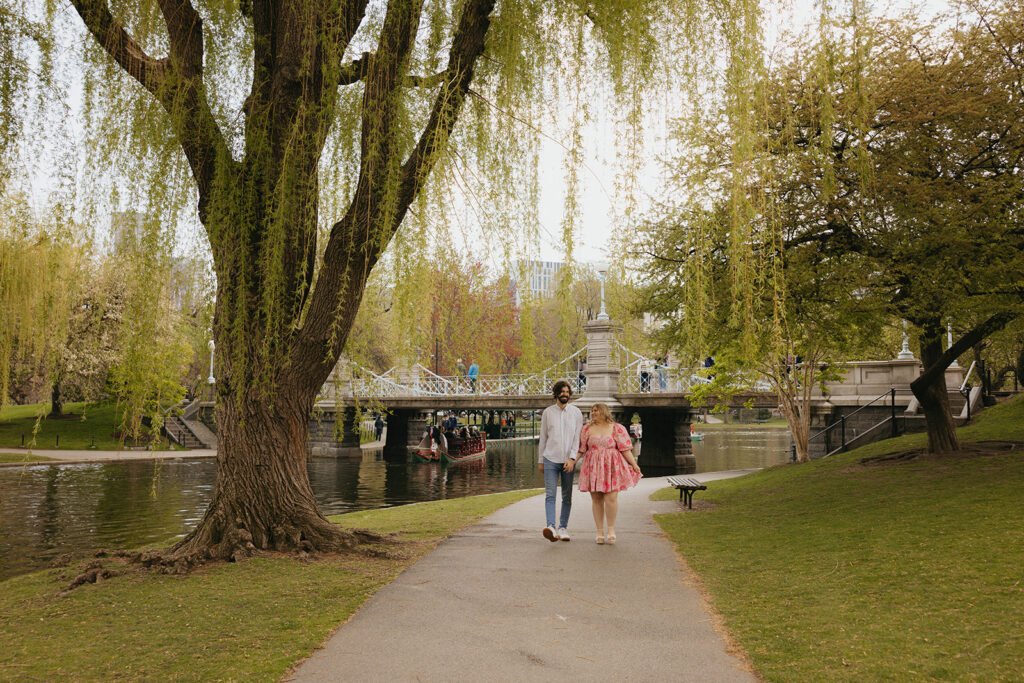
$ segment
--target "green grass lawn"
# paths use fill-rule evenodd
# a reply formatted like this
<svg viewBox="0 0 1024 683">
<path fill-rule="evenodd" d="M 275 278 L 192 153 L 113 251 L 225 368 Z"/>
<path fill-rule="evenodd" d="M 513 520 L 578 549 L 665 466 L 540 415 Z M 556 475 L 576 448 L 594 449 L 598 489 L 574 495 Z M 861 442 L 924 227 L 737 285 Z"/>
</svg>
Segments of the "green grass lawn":
<svg viewBox="0 0 1024 683">
<path fill-rule="evenodd" d="M 113 403 L 69 403 L 64 406 L 65 416 L 60 418 L 44 417 L 39 423 L 38 433 L 34 434 L 39 411 L 49 412 L 49 403 L 26 405 L 10 405 L 0 411 L 0 447 L 28 447 L 39 450 L 59 449 L 64 450 L 79 450 L 93 448 L 101 450 L 117 450 L 124 447 L 117 435 L 120 428 L 120 419 Z M 157 447 L 163 450 L 172 448 L 162 439 Z"/>
<path fill-rule="evenodd" d="M 1024 441 L 1024 397 L 981 413 L 974 424 L 959 430 L 960 439 L 975 446 L 967 456 L 865 460 L 924 446 L 924 435 L 910 435 L 809 464 L 776 466 L 738 479 L 712 482 L 704 498 L 706 509 L 657 516 L 657 520 L 701 579 L 729 629 L 765 678 L 778 681 L 865 680 L 1021 680 L 1024 661 L 1024 444 L 985 451 L 980 441 Z M 678 492 L 666 488 L 655 497 L 674 500 Z"/>
<path fill-rule="evenodd" d="M 322 644 L 334 628 L 345 621 L 363 602 L 448 535 L 517 500 L 534 495 L 537 491 L 518 491 L 349 514 L 331 519 L 343 525 L 402 533 L 391 547 L 394 557 L 388 559 L 356 555 L 304 562 L 280 557 L 258 558 L 235 564 L 214 565 L 182 578 L 136 570 L 98 584 L 88 584 L 61 596 L 61 591 L 78 570 L 54 569 L 14 578 L 0 583 L 0 680 L 55 680 L 100 681 L 121 680 L 279 680 L 286 670 Z"/>
</svg>

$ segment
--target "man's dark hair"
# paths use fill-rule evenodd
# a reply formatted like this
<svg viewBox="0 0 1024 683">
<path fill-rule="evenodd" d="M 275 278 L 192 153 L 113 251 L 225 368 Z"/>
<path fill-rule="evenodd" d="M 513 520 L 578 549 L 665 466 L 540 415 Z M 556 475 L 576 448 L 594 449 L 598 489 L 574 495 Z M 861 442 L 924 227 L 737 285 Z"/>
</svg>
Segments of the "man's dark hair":
<svg viewBox="0 0 1024 683">
<path fill-rule="evenodd" d="M 573 393 L 572 388 L 568 381 L 564 380 L 559 380 L 555 382 L 552 388 L 552 393 L 553 397 L 557 399 L 563 388 L 568 388 L 571 397 Z"/>
</svg>

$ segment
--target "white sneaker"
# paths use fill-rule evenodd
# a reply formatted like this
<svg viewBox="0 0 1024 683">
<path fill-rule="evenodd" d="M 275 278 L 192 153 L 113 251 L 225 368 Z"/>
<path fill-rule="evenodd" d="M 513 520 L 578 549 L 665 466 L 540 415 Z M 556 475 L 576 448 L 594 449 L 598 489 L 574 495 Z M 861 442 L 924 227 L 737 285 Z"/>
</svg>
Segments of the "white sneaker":
<svg viewBox="0 0 1024 683">
<path fill-rule="evenodd" d="M 561 541 L 565 541 L 567 542 L 571 540 L 570 535 L 565 527 L 560 527 L 557 532 L 558 537 Z"/>
<path fill-rule="evenodd" d="M 542 531 L 543 536 L 550 541 L 554 542 L 558 540 L 557 534 L 554 528 L 550 526 L 546 526 Z"/>
</svg>

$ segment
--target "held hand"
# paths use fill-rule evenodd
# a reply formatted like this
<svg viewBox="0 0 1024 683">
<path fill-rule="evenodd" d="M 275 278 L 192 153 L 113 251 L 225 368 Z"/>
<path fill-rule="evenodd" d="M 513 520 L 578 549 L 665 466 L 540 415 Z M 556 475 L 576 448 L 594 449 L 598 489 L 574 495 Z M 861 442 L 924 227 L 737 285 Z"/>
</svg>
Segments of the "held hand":
<svg viewBox="0 0 1024 683">
<path fill-rule="evenodd" d="M 567 472 L 573 472 L 575 465 L 575 460 L 569 459 L 565 464 L 563 469 Z"/>
</svg>

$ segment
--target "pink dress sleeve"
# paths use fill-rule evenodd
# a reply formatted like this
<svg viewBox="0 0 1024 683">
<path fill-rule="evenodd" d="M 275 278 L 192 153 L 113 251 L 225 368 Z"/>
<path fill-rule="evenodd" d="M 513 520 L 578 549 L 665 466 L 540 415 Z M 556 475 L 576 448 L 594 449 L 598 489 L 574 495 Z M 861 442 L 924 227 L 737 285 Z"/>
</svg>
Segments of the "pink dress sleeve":
<svg viewBox="0 0 1024 683">
<path fill-rule="evenodd" d="M 579 454 L 585 454 L 588 446 L 589 434 L 589 425 L 584 425 L 581 431 L 580 442 L 578 450 Z"/>
<path fill-rule="evenodd" d="M 613 428 L 613 436 L 617 450 L 624 452 L 632 450 L 632 442 L 624 426 L 620 424 L 616 423 Z"/>
</svg>

